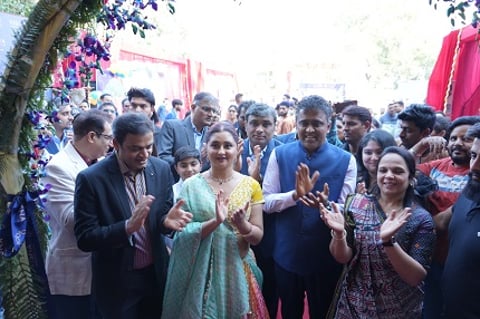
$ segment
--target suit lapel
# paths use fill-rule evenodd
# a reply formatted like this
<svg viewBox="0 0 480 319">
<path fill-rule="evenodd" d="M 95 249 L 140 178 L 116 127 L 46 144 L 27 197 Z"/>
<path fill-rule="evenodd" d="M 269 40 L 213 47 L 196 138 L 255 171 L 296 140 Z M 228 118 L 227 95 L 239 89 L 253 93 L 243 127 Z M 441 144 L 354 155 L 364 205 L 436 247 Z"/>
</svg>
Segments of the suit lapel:
<svg viewBox="0 0 480 319">
<path fill-rule="evenodd" d="M 185 133 L 187 140 L 188 145 L 195 147 L 194 131 L 192 126 L 191 117 L 189 116 L 183 120 L 183 125 L 185 129 Z"/>
<path fill-rule="evenodd" d="M 159 177 L 150 159 L 149 159 L 147 165 L 145 169 L 145 179 L 146 195 L 154 195 L 157 201 L 163 200 L 157 197 L 159 184 Z M 155 230 L 155 225 L 157 225 L 157 213 L 151 210 L 148 216 L 150 233 L 152 234 Z"/>
<path fill-rule="evenodd" d="M 115 194 L 116 202 L 120 204 L 121 211 L 123 216 L 127 219 L 131 216 L 130 206 L 128 200 L 128 195 L 125 188 L 125 183 L 124 178 L 121 172 L 118 164 L 118 160 L 115 153 L 110 156 L 104 159 L 104 161 L 109 161 L 107 168 L 110 174 L 110 179 L 112 186 L 111 192 Z"/>
<path fill-rule="evenodd" d="M 77 173 L 84 169 L 86 169 L 88 166 L 84 160 L 77 151 L 71 143 L 69 143 L 65 146 L 64 151 L 66 155 L 67 155 L 70 160 L 71 165 L 72 165 L 75 172 Z"/>
<path fill-rule="evenodd" d="M 156 192 L 158 180 L 156 176 L 156 172 L 150 159 L 149 159 L 147 165 L 145 169 L 145 176 L 146 190 L 146 194 L 155 194 L 158 192 Z"/>
</svg>

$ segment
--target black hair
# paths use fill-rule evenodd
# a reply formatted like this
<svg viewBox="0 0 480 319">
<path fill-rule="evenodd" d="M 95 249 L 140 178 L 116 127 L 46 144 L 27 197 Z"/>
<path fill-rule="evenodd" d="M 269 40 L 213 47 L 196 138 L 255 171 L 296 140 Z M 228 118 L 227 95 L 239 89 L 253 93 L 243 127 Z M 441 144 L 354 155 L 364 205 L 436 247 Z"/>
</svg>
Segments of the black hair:
<svg viewBox="0 0 480 319">
<path fill-rule="evenodd" d="M 379 165 L 383 158 L 388 154 L 396 154 L 403 158 L 406 164 L 408 170 L 409 176 L 409 181 L 414 181 L 415 177 L 416 169 L 416 164 L 415 159 L 411 152 L 406 149 L 402 147 L 396 146 L 391 146 L 384 149 L 378 161 Z M 419 202 L 415 196 L 414 184 L 410 182 L 406 191 L 403 203 L 404 207 L 410 207 L 413 202 Z M 379 189 L 376 190 L 378 196 Z M 378 175 L 378 168 L 377 173 Z"/>
<path fill-rule="evenodd" d="M 176 150 L 174 154 L 174 165 L 176 165 L 181 161 L 182 161 L 188 158 L 194 158 L 201 162 L 201 155 L 199 151 L 195 148 L 190 146 L 183 146 Z"/>
<path fill-rule="evenodd" d="M 480 123 L 480 116 L 464 116 L 456 118 L 453 122 L 452 120 L 451 124 L 448 128 L 447 133 L 446 135 L 448 141 L 451 133 L 456 127 L 464 125 L 469 125 L 473 126 L 478 123 Z"/>
<path fill-rule="evenodd" d="M 298 116 L 301 111 L 311 111 L 309 110 L 321 111 L 325 114 L 329 124 L 330 124 L 333 111 L 331 106 L 329 102 L 322 97 L 317 95 L 312 95 L 304 97 L 300 100 L 297 106 L 296 115 L 297 120 Z"/>
<path fill-rule="evenodd" d="M 436 118 L 434 111 L 430 106 L 422 104 L 412 104 L 399 113 L 398 118 L 403 121 L 408 121 L 412 122 L 422 131 L 429 128 L 432 132 L 435 122 Z"/>
<path fill-rule="evenodd" d="M 145 135 L 151 132 L 152 134 L 154 131 L 154 127 L 152 121 L 144 113 L 136 112 L 129 112 L 118 117 L 114 120 L 113 125 L 113 133 L 114 137 L 119 144 L 122 145 L 125 139 L 128 134 L 137 135 Z"/>
<path fill-rule="evenodd" d="M 368 121 L 372 124 L 372 116 L 370 111 L 365 107 L 355 105 L 351 105 L 342 111 L 342 115 L 347 115 L 352 117 L 356 117 L 360 120 L 362 124 Z"/>
<path fill-rule="evenodd" d="M 240 114 L 241 113 L 244 108 L 246 112 L 250 106 L 256 103 L 254 100 L 246 100 L 248 101 L 243 101 L 238 107 L 238 114 Z"/>
<path fill-rule="evenodd" d="M 137 98 L 143 98 L 154 107 L 155 105 L 155 98 L 153 93 L 150 89 L 146 88 L 136 88 L 132 87 L 127 93 L 127 96 L 130 102 L 134 97 Z"/>
<path fill-rule="evenodd" d="M 110 102 L 104 102 L 106 103 L 102 103 L 98 108 L 99 110 L 103 110 L 106 106 L 112 106 L 114 108 L 116 116 L 117 115 L 118 115 L 117 107 L 116 107 L 114 103 Z"/>
<path fill-rule="evenodd" d="M 277 118 L 277 114 L 273 108 L 265 104 L 260 103 L 256 103 L 249 106 L 249 107 L 245 114 L 245 119 L 248 123 L 248 120 L 249 116 L 270 117 L 269 116 L 273 118 L 273 123 L 276 123 Z"/>
<path fill-rule="evenodd" d="M 477 123 L 473 125 L 467 130 L 467 136 L 471 138 L 480 138 L 480 123 Z"/>
<path fill-rule="evenodd" d="M 376 142 L 381 148 L 382 152 L 388 147 L 397 145 L 393 136 L 389 133 L 383 130 L 375 130 L 370 132 L 363 136 L 359 143 L 359 144 L 356 156 L 359 175 L 357 179 L 360 182 L 364 182 L 367 189 L 369 188 L 372 181 L 370 181 L 370 176 L 366 168 L 363 163 L 363 150 L 370 141 Z"/>
<path fill-rule="evenodd" d="M 183 102 L 179 99 L 173 99 L 172 102 L 172 107 L 175 107 L 177 105 L 183 105 Z"/>
<path fill-rule="evenodd" d="M 79 113 L 75 118 L 72 125 L 75 139 L 80 139 L 85 136 L 90 132 L 93 131 L 97 134 L 102 134 L 106 123 L 110 123 L 111 120 L 108 115 L 100 110 L 96 109 L 91 109 L 86 111 Z"/>
<path fill-rule="evenodd" d="M 450 120 L 446 117 L 437 113 L 436 116 L 435 123 L 433 129 L 434 132 L 438 134 L 439 133 L 443 131 L 447 132 L 449 128 L 450 124 Z M 445 134 L 445 138 L 446 136 L 448 134 Z"/>
</svg>

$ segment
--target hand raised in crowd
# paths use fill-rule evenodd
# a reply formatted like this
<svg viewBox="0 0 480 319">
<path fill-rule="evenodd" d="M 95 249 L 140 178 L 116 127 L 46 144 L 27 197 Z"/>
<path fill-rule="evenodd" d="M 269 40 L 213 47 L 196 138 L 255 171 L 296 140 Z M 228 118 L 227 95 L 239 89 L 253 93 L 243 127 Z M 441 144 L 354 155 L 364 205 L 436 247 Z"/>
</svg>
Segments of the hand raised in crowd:
<svg viewBox="0 0 480 319">
<path fill-rule="evenodd" d="M 243 163 L 242 162 L 242 156 L 244 147 L 243 143 L 244 145 L 243 139 L 239 139 L 239 140 L 237 143 L 237 148 L 238 152 L 237 159 L 234 165 L 234 170 L 240 172 L 242 168 Z"/>
<path fill-rule="evenodd" d="M 430 136 L 421 139 L 416 145 L 411 148 L 411 152 L 417 156 L 420 157 L 428 156 L 429 160 L 434 160 L 450 156 L 449 155 L 446 149 L 447 141 L 443 137 L 439 136 Z M 429 161 L 425 159 L 424 162 Z"/>
<path fill-rule="evenodd" d="M 345 220 L 343 215 L 340 211 L 337 204 L 333 202 L 331 204 L 332 210 L 327 209 L 323 204 L 324 203 L 320 203 L 320 212 L 321 218 L 326 225 L 335 232 L 339 233 L 342 232 L 343 234 L 345 227 Z"/>
<path fill-rule="evenodd" d="M 242 207 L 233 212 L 231 220 L 232 220 L 232 222 L 237 228 L 240 233 L 241 234 L 245 234 L 249 233 L 252 229 L 253 226 L 250 224 L 247 218 L 247 213 L 249 206 L 250 202 L 246 202 L 246 204 Z"/>
<path fill-rule="evenodd" d="M 170 209 L 164 221 L 164 226 L 170 229 L 177 231 L 182 231 L 186 225 L 190 222 L 193 216 L 190 212 L 187 212 L 182 209 L 181 208 L 185 202 L 185 201 L 181 199 Z"/>
<path fill-rule="evenodd" d="M 389 241 L 406 222 L 411 215 L 411 208 L 406 207 L 400 212 L 393 210 L 391 212 L 385 220 L 382 225 L 380 231 L 380 239 L 385 242 L 385 241 Z"/>
<path fill-rule="evenodd" d="M 261 181 L 260 177 L 261 151 L 260 145 L 255 145 L 253 148 L 253 152 L 254 158 L 247 157 L 248 172 L 249 176 L 250 176 L 258 181 Z"/>
<path fill-rule="evenodd" d="M 217 224 L 222 224 L 225 219 L 228 213 L 228 208 L 229 198 L 225 196 L 224 192 L 223 190 L 219 190 L 219 191 L 216 195 L 215 207 L 216 211 L 216 220 Z"/>
<path fill-rule="evenodd" d="M 356 189 L 356 193 L 361 194 L 366 194 L 367 192 L 366 186 L 364 182 L 360 182 L 358 183 L 357 184 Z"/>
<path fill-rule="evenodd" d="M 155 199 L 155 197 L 151 195 L 144 195 L 139 201 L 136 205 L 132 213 L 131 217 L 127 220 L 126 225 L 126 229 L 128 236 L 136 232 L 144 225 L 145 221 L 148 216 L 152 204 Z"/>
<path fill-rule="evenodd" d="M 301 162 L 298 166 L 296 173 L 296 179 L 295 190 L 293 195 L 293 199 L 296 200 L 304 196 L 312 190 L 320 175 L 319 171 L 315 171 L 311 177 L 310 175 L 310 171 L 308 166 Z"/>
<path fill-rule="evenodd" d="M 300 198 L 300 201 L 305 205 L 312 208 L 316 208 L 318 209 L 320 208 L 319 204 L 323 202 L 324 206 L 329 206 L 328 203 L 329 191 L 329 187 L 327 183 L 324 183 L 323 191 L 322 192 L 318 191 L 317 190 L 316 195 L 310 192 Z"/>
</svg>

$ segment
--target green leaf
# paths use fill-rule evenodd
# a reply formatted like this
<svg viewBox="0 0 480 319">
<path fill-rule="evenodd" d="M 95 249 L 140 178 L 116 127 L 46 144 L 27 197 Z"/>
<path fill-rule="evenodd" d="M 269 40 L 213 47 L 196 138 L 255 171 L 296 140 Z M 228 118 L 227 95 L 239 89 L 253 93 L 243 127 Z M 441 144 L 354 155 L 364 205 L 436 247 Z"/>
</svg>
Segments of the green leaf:
<svg viewBox="0 0 480 319">
<path fill-rule="evenodd" d="M 168 4 L 169 11 L 171 15 L 172 13 L 172 16 L 175 12 L 175 8 L 174 5 L 170 2 Z"/>
<path fill-rule="evenodd" d="M 134 24 L 132 24 L 132 29 L 134 34 L 137 34 L 138 30 L 138 27 Z"/>
<path fill-rule="evenodd" d="M 145 38 L 145 32 L 141 29 L 140 28 L 139 33 L 141 37 L 141 38 Z"/>
<path fill-rule="evenodd" d="M 455 11 L 455 7 L 453 5 L 449 5 L 451 6 L 447 9 L 447 17 L 451 16 Z"/>
<path fill-rule="evenodd" d="M 452 26 L 455 26 L 455 20 L 456 19 L 452 18 L 450 20 Z"/>
</svg>

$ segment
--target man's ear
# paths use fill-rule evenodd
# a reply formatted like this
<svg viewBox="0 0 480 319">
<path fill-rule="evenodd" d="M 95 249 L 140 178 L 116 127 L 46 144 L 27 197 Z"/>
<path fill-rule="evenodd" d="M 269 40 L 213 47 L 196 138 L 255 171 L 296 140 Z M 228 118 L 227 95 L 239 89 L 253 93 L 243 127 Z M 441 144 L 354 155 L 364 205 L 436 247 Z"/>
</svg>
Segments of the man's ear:
<svg viewBox="0 0 480 319">
<path fill-rule="evenodd" d="M 116 152 L 117 151 L 118 151 L 120 145 L 116 138 L 114 138 L 112 142 L 113 142 L 113 146 Z"/>
<path fill-rule="evenodd" d="M 368 120 L 366 121 L 365 121 L 363 125 L 365 126 L 367 132 L 369 132 L 371 130 L 372 126 L 372 122 Z"/>
<path fill-rule="evenodd" d="M 422 138 L 430 136 L 430 135 L 432 132 L 433 131 L 429 128 L 425 128 L 422 132 L 421 134 Z"/>
</svg>

